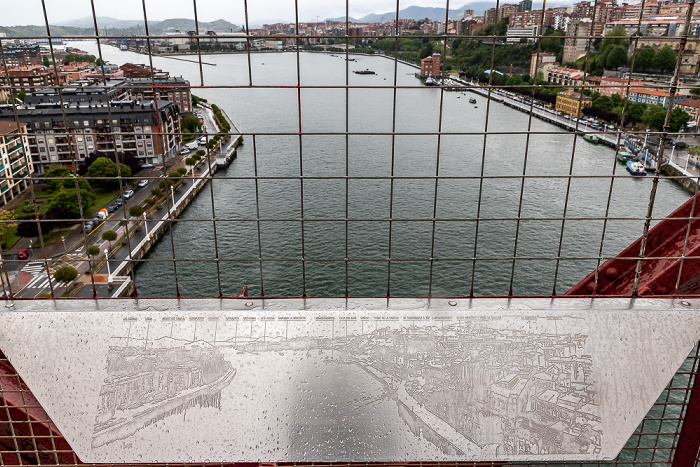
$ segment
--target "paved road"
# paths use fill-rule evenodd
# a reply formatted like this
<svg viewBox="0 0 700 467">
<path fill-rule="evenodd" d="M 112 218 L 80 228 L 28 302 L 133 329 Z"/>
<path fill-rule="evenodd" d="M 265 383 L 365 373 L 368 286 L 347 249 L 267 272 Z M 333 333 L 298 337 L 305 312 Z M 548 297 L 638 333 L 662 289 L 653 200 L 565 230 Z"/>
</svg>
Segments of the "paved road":
<svg viewBox="0 0 700 467">
<path fill-rule="evenodd" d="M 144 199 L 151 196 L 151 189 L 157 186 L 161 179 L 176 167 L 184 166 L 184 159 L 191 156 L 199 149 L 206 149 L 203 145 L 195 149 L 167 160 L 165 166 L 140 171 L 133 176 L 138 180 L 149 180 L 149 184 L 141 189 L 136 184 L 122 187 L 122 191 L 134 190 L 134 195 L 115 212 L 111 214 L 91 232 L 85 234 L 82 228 L 77 229 L 66 237 L 65 246 L 60 243 L 44 247 L 45 260 L 35 255 L 29 262 L 14 259 L 15 254 L 7 254 L 4 258 L 14 297 L 33 298 L 41 294 L 50 292 L 50 280 L 55 290 L 54 295 L 60 295 L 64 289 L 56 285 L 51 276 L 59 267 L 72 266 L 78 270 L 86 284 L 77 295 L 81 297 L 93 297 L 93 285 L 96 295 L 102 297 L 111 296 L 112 289 L 107 285 L 108 270 L 113 274 L 118 266 L 129 256 L 129 252 L 146 237 L 146 229 L 142 228 L 131 237 L 127 245 L 116 252 L 104 266 L 94 273 L 94 285 L 90 276 L 88 258 L 86 252 L 88 246 L 97 246 L 103 254 L 109 247 L 108 242 L 102 240 L 102 234 L 108 230 L 116 231 L 119 238 L 126 233 L 128 227 L 120 226 L 119 222 L 131 219 L 128 213 L 130 207 L 142 204 Z M 204 123 L 209 134 L 216 134 L 218 130 L 213 112 L 205 107 L 202 111 Z M 164 207 L 155 213 L 158 218 L 168 218 L 168 210 Z M 186 192 L 186 186 L 182 186 L 175 194 L 175 203 Z M 206 165 L 202 165 L 195 173 L 200 176 L 206 169 Z M 154 225 L 158 220 L 150 219 L 145 223 Z M 231 138 L 226 147 L 230 148 L 235 139 Z M 40 255 L 39 249 L 35 248 L 33 253 Z M 113 198 L 105 207 L 115 203 Z"/>
</svg>

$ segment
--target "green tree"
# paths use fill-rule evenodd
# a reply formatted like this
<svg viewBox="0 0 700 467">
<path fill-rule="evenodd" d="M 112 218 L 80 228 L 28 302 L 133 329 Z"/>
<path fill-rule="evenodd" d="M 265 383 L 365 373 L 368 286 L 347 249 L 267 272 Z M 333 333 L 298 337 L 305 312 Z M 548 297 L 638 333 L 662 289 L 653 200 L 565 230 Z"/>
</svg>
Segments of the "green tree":
<svg viewBox="0 0 700 467">
<path fill-rule="evenodd" d="M 64 186 L 64 180 L 54 180 L 51 178 L 65 178 L 70 177 L 70 173 L 63 165 L 57 164 L 52 164 L 47 167 L 43 176 L 46 177 L 45 189 L 49 191 L 54 191 L 60 187 L 60 186 Z"/>
<path fill-rule="evenodd" d="M 563 31 L 553 30 L 550 29 L 545 33 L 545 36 L 541 39 L 540 43 L 541 51 L 556 54 L 561 51 L 564 44 L 564 39 L 561 37 L 566 35 Z M 552 31 L 549 35 L 547 32 Z"/>
<path fill-rule="evenodd" d="M 119 180 L 118 175 L 121 175 L 122 178 L 129 178 L 132 174 L 131 169 L 123 163 L 119 164 L 120 170 L 120 174 L 118 174 L 117 167 L 116 163 L 110 159 L 105 157 L 99 157 L 87 168 L 86 176 L 92 179 L 92 183 L 96 186 L 100 186 L 111 189 L 116 189 L 119 185 Z"/>
<path fill-rule="evenodd" d="M 15 215 L 13 211 L 5 210 L 0 210 L 0 239 L 4 239 L 4 235 L 8 229 L 17 225 L 17 222 L 12 222 L 13 219 L 15 219 Z"/>
<path fill-rule="evenodd" d="M 50 67 L 50 63 L 48 57 L 49 56 L 44 55 L 42 60 L 42 64 L 46 67 Z"/>
<path fill-rule="evenodd" d="M 74 280 L 78 277 L 78 271 L 74 268 L 69 266 L 65 266 L 60 268 L 55 272 L 53 277 L 57 282 L 62 283 L 66 285 Z"/>
<path fill-rule="evenodd" d="M 103 232 L 102 237 L 103 240 L 109 242 L 109 248 L 111 251 L 112 247 L 112 242 L 116 240 L 117 238 L 117 234 L 115 231 L 111 230 L 106 230 L 108 231 Z"/>
<path fill-rule="evenodd" d="M 96 197 L 92 190 L 80 188 L 79 191 L 80 199 L 78 199 L 78 191 L 74 188 L 68 188 L 61 186 L 50 199 L 48 204 L 50 209 L 57 208 L 64 208 L 70 211 L 75 218 L 79 218 L 81 214 L 80 207 L 82 203 L 83 212 L 95 205 Z"/>
<path fill-rule="evenodd" d="M 68 64 L 76 62 L 87 62 L 94 63 L 96 59 L 94 55 L 85 55 L 81 54 L 69 53 L 64 57 L 63 64 Z"/>
<path fill-rule="evenodd" d="M 88 255 L 94 258 L 94 256 L 96 256 L 101 253 L 99 252 L 101 251 L 99 247 L 92 245 L 93 246 L 89 246 L 87 251 Z"/>
<path fill-rule="evenodd" d="M 622 106 L 623 100 L 619 94 L 616 93 L 611 96 L 610 97 L 614 107 Z"/>
<path fill-rule="evenodd" d="M 632 118 L 638 121 L 642 121 L 646 111 L 647 105 L 643 103 L 629 103 L 627 109 L 627 115 Z"/>
<path fill-rule="evenodd" d="M 665 122 L 666 110 L 661 104 L 649 106 L 649 107 L 643 117 L 642 121 L 650 128 L 661 131 Z"/>
<path fill-rule="evenodd" d="M 672 70 L 676 67 L 677 57 L 676 53 L 670 46 L 666 45 L 657 51 L 652 61 L 652 68 L 656 69 L 662 72 Z"/>
<path fill-rule="evenodd" d="M 627 49 L 624 47 L 619 45 L 615 45 L 607 49 L 608 54 L 605 60 L 605 67 L 609 69 L 616 69 L 627 64 L 628 59 L 627 54 Z"/>
<path fill-rule="evenodd" d="M 635 55 L 634 66 L 634 71 L 643 71 L 648 70 L 652 68 L 652 62 L 655 56 L 655 52 L 653 48 L 649 46 L 644 46 L 641 50 L 637 51 Z"/>
<path fill-rule="evenodd" d="M 600 50 L 604 51 L 609 48 L 614 47 L 622 47 L 626 49 L 629 45 L 629 42 L 627 38 L 627 33 L 624 27 L 614 27 L 610 32 L 605 35 L 600 46 Z"/>
<path fill-rule="evenodd" d="M 143 208 L 139 205 L 135 205 L 129 208 L 129 215 L 132 217 L 138 217 L 142 216 L 144 212 Z"/>
<path fill-rule="evenodd" d="M 700 95 L 700 87 L 696 87 L 691 89 L 690 88 L 689 93 L 692 95 L 696 97 L 699 97 Z"/>
<path fill-rule="evenodd" d="M 670 115 L 669 126 L 669 130 L 674 133 L 686 128 L 687 124 L 690 119 L 690 115 L 679 107 L 674 107 Z"/>
<path fill-rule="evenodd" d="M 420 49 L 419 54 L 419 59 L 422 59 L 431 56 L 434 52 L 434 48 L 432 43 L 429 42 L 426 44 Z"/>
<path fill-rule="evenodd" d="M 155 197 L 159 196 L 161 193 L 161 189 L 159 188 L 155 188 L 151 189 L 151 194 Z"/>
<path fill-rule="evenodd" d="M 611 98 L 607 96 L 602 95 L 593 100 L 593 106 L 607 111 L 612 111 L 615 106 L 614 105 Z"/>
<path fill-rule="evenodd" d="M 182 116 L 181 123 L 181 127 L 184 132 L 191 133 L 195 133 L 202 125 L 197 117 L 191 113 L 187 113 Z"/>
</svg>

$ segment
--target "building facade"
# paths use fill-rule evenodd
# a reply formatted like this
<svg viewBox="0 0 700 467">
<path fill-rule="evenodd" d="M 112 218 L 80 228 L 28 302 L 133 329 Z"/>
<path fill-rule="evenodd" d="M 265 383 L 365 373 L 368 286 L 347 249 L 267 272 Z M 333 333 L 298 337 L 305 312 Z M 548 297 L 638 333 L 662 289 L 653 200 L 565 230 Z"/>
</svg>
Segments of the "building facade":
<svg viewBox="0 0 700 467">
<path fill-rule="evenodd" d="M 75 101 L 64 107 L 55 103 L 28 105 L 16 109 L 19 119 L 27 123 L 29 149 L 36 171 L 43 173 L 46 165 L 60 164 L 73 171 L 81 161 L 94 152 L 115 152 L 137 158 L 141 164 L 150 163 L 159 163 L 177 154 L 181 145 L 179 109 L 177 105 L 166 101 L 124 101 L 111 103 Z M 10 106 L 0 107 L 0 121 L 14 121 L 14 112 Z"/>
<path fill-rule="evenodd" d="M 563 67 L 553 67 L 548 69 L 547 78 L 548 83 L 558 84 L 564 86 L 570 87 L 582 85 L 585 73 L 583 71 L 571 68 Z"/>
<path fill-rule="evenodd" d="M 38 45 L 31 46 L 12 46 L 3 48 L 4 61 L 3 65 L 9 68 L 35 66 L 42 64 L 42 58 L 40 53 L 40 49 Z"/>
<path fill-rule="evenodd" d="M 643 86 L 643 82 L 635 80 L 629 81 L 627 79 L 610 77 L 602 77 L 598 91 L 601 94 L 609 97 L 615 94 L 617 94 L 624 99 L 627 95 L 627 91 L 629 87 L 636 87 Z"/>
<path fill-rule="evenodd" d="M 567 28 L 567 36 L 565 40 L 563 56 L 562 61 L 565 63 L 574 63 L 581 55 L 585 54 L 589 47 L 590 41 L 589 36 L 591 32 L 591 20 L 584 20 L 571 21 Z"/>
<path fill-rule="evenodd" d="M 531 58 L 530 71 L 530 76 L 534 78 L 537 76 L 538 71 L 543 71 L 544 67 L 549 64 L 552 65 L 556 63 L 556 55 L 549 53 L 541 52 L 532 54 Z"/>
<path fill-rule="evenodd" d="M 31 175 L 34 171 L 31 155 L 28 153 L 29 147 L 27 132 L 27 124 L 14 122 L 0 121 L 0 207 L 4 205 L 28 188 L 31 181 Z"/>
<path fill-rule="evenodd" d="M 7 71 L 0 74 L 0 85 L 15 92 L 32 93 L 64 82 L 65 77 L 57 79 L 53 71 L 43 66 L 39 65 L 37 66 L 19 67 L 5 70 Z"/>
<path fill-rule="evenodd" d="M 420 72 L 421 76 L 441 76 L 441 57 L 440 53 L 435 53 L 431 56 L 425 58 L 421 60 L 421 70 Z"/>
<path fill-rule="evenodd" d="M 593 106 L 591 97 L 572 91 L 563 91 L 557 94 L 555 106 L 557 111 L 560 111 L 570 115 L 577 116 L 579 115 L 582 109 Z"/>
<path fill-rule="evenodd" d="M 661 105 L 665 108 L 669 105 L 670 99 L 670 94 L 667 92 L 642 88 L 630 88 L 627 98 L 630 102 L 641 103 L 649 105 Z M 674 98 L 674 104 L 687 100 L 689 96 L 675 95 Z"/>
</svg>

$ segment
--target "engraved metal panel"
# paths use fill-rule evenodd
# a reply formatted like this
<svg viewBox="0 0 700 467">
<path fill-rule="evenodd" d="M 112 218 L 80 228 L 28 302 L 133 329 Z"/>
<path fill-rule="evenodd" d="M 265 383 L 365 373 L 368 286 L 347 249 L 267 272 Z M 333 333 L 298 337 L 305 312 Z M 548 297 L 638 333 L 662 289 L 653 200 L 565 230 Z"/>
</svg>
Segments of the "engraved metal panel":
<svg viewBox="0 0 700 467">
<path fill-rule="evenodd" d="M 0 346 L 84 462 L 359 461 L 471 460 L 593 460 L 614 458 L 700 337 L 700 315 L 695 309 L 668 300 L 525 300 L 511 301 L 488 300 L 456 302 L 417 300 L 280 300 L 253 301 L 227 300 L 57 302 L 55 310 L 45 312 L 45 305 L 17 303 L 16 310 L 0 313 Z"/>
</svg>

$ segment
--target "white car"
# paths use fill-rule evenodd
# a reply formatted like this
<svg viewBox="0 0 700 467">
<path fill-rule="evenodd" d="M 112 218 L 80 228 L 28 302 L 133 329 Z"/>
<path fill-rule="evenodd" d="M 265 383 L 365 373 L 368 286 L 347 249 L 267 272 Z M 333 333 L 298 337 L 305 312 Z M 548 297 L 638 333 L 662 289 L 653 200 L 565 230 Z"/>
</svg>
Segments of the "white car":
<svg viewBox="0 0 700 467">
<path fill-rule="evenodd" d="M 141 169 L 153 169 L 155 165 L 148 163 L 146 164 L 141 165 Z"/>
<path fill-rule="evenodd" d="M 149 183 L 149 181 L 147 180 L 142 180 L 138 182 L 137 186 L 140 188 L 142 188 L 148 185 Z"/>
<path fill-rule="evenodd" d="M 124 192 L 123 197 L 124 199 L 128 199 L 132 197 L 134 195 L 134 191 L 132 190 L 128 190 Z"/>
</svg>

